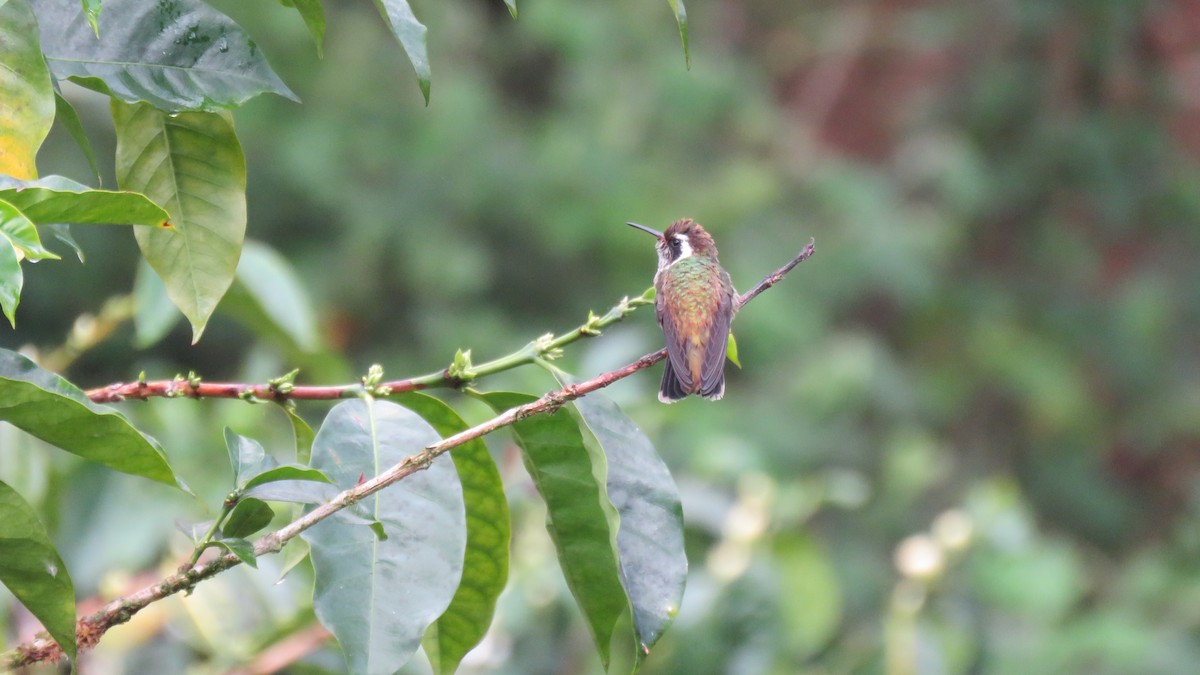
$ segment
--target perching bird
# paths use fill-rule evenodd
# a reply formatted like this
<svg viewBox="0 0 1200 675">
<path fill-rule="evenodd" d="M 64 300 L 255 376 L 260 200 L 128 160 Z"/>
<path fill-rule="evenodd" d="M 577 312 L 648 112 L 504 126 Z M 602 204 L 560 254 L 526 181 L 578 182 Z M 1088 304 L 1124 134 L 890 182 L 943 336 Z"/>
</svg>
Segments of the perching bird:
<svg viewBox="0 0 1200 675">
<path fill-rule="evenodd" d="M 710 400 L 720 400 L 725 393 L 724 366 L 736 293 L 729 277 L 718 261 L 718 253 L 712 238 L 701 226 L 689 218 L 673 222 L 663 233 L 635 223 L 627 224 L 657 236 L 658 269 L 654 278 L 658 322 L 663 329 L 668 354 L 660 387 L 659 400 L 671 404 L 691 394 L 698 394 Z"/>
</svg>

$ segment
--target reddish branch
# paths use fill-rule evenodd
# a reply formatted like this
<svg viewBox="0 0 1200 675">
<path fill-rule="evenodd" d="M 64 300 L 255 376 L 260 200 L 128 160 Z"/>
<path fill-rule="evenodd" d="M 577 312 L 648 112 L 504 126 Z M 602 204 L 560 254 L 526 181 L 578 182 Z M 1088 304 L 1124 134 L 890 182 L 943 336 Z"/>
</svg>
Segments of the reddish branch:
<svg viewBox="0 0 1200 675">
<path fill-rule="evenodd" d="M 600 389 L 657 363 L 666 357 L 666 349 L 660 349 L 618 369 L 604 373 L 586 381 L 546 393 L 535 401 L 511 409 L 486 421 L 427 447 L 371 479 L 344 491 L 281 529 L 263 536 L 255 542 L 255 556 L 279 552 L 288 541 L 336 512 L 381 490 L 418 471 L 426 469 L 439 456 L 458 446 L 529 417 L 555 411 L 568 402 Z M 234 554 L 227 554 L 189 568 L 184 569 L 146 588 L 111 602 L 99 611 L 77 621 L 80 650 L 93 646 L 103 633 L 112 627 L 126 622 L 136 613 L 153 602 L 193 587 L 199 582 L 212 577 L 240 562 Z M 2 666 L 14 668 L 45 660 L 56 660 L 61 657 L 61 651 L 51 638 L 40 638 L 18 647 Z M 793 268 L 815 252 L 814 242 L 810 242 L 793 260 L 765 278 L 735 301 L 735 309 L 739 309 L 763 291 L 777 283 Z M 329 392 L 324 398 L 339 398 L 352 387 L 313 387 L 308 389 Z M 249 385 L 208 385 L 242 387 Z"/>
<path fill-rule="evenodd" d="M 273 384 L 222 383 L 185 380 L 181 379 L 119 383 L 87 391 L 86 395 L 93 401 L 99 403 L 114 403 L 129 399 L 145 400 L 152 397 L 211 398 L 246 398 L 269 401 L 300 400 L 332 400 L 358 397 L 363 391 L 362 385 L 304 386 L 295 386 L 285 389 Z M 454 387 L 459 383 L 449 373 L 447 369 L 427 376 L 381 383 L 395 394 L 438 386 Z"/>
<path fill-rule="evenodd" d="M 304 400 L 333 400 L 357 397 L 364 392 L 360 384 L 324 386 L 281 385 L 272 383 L 261 384 L 204 382 L 199 379 L 176 378 L 171 380 L 141 381 L 113 384 L 85 392 L 91 400 L 98 403 L 115 403 L 130 399 L 146 400 L 152 397 L 209 398 L 242 398 L 265 401 Z M 428 375 L 382 383 L 380 389 L 385 387 L 394 394 L 436 387 L 457 387 L 464 383 L 449 373 L 449 368 Z M 795 266 L 813 254 L 815 243 L 811 241 L 797 257 L 764 279 L 750 291 L 738 298 L 735 309 L 739 309 L 764 290 L 778 282 Z"/>
</svg>

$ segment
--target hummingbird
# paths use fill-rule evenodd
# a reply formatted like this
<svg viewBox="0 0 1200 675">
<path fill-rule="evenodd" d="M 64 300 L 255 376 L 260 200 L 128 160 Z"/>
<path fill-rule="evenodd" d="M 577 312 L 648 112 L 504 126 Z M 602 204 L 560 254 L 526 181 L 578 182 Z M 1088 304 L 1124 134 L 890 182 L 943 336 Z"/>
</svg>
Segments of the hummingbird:
<svg viewBox="0 0 1200 675">
<path fill-rule="evenodd" d="M 696 221 L 686 218 L 675 221 L 663 232 L 632 222 L 626 224 L 654 235 L 657 239 L 658 268 L 654 278 L 657 320 L 664 333 L 668 357 L 665 363 L 658 399 L 664 403 L 673 403 L 691 394 L 698 394 L 710 400 L 720 400 L 725 393 L 724 366 L 736 294 L 728 274 L 719 264 L 717 249 L 711 236 Z"/>
</svg>

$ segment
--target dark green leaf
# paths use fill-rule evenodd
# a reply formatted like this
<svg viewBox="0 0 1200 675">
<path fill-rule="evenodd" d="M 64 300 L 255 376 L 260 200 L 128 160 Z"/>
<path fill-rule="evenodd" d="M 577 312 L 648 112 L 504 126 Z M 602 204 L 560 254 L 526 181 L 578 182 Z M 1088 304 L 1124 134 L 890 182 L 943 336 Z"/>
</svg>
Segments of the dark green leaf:
<svg viewBox="0 0 1200 675">
<path fill-rule="evenodd" d="M 686 10 L 682 0 L 667 0 L 676 18 L 680 34 L 685 57 L 685 62 L 686 68 L 690 69 L 691 64 L 688 37 L 688 27 Z"/>
<path fill-rule="evenodd" d="M 274 512 L 266 503 L 258 499 L 250 497 L 244 497 L 239 501 L 221 527 L 222 532 L 225 537 L 240 538 L 248 537 L 266 527 L 274 517 Z"/>
<path fill-rule="evenodd" d="M 65 565 L 31 506 L 6 483 L 0 481 L 0 582 L 37 618 L 73 661 L 76 655 L 75 630 L 76 612 L 73 585 Z"/>
<path fill-rule="evenodd" d="M 15 312 L 18 306 L 20 295 L 23 285 L 23 274 L 15 246 L 7 238 L 0 237 L 0 309 L 15 329 Z"/>
<path fill-rule="evenodd" d="M 427 628 L 449 605 L 461 576 L 465 541 L 465 527 L 461 487 L 450 459 L 443 456 L 425 469 L 360 502 L 390 535 L 382 542 L 369 527 L 355 526 L 329 518 L 302 533 L 309 543 L 316 577 L 314 605 L 318 618 L 339 639 L 352 674 L 393 674 L 412 656 Z M 318 432 L 313 447 L 313 465 L 327 473 L 343 490 L 358 484 L 360 476 L 374 476 L 439 439 L 437 433 L 416 414 L 390 402 L 355 400 L 335 405 Z"/>
<path fill-rule="evenodd" d="M 68 451 L 116 470 L 181 487 L 157 442 L 135 429 L 124 416 L 108 407 L 93 403 L 83 392 L 56 374 L 43 370 L 22 355 L 0 348 L 0 420 L 8 422 L 34 436 Z"/>
<path fill-rule="evenodd" d="M 684 526 L 682 508 L 678 491 L 669 471 L 650 441 L 616 404 L 597 391 L 574 402 L 579 415 L 600 444 L 608 460 L 607 492 L 621 517 L 617 540 L 621 578 L 632 607 L 634 627 L 641 644 L 639 655 L 648 653 L 675 617 L 682 600 L 688 567 L 684 546 Z M 577 382 L 563 373 L 556 373 L 563 385 Z"/>
<path fill-rule="evenodd" d="M 281 0 L 282 5 L 295 8 L 299 12 L 314 41 L 317 51 L 318 57 L 323 57 L 323 42 L 326 26 L 326 22 L 323 7 L 320 0 Z"/>
<path fill-rule="evenodd" d="M 257 568 L 257 559 L 254 552 L 254 545 L 245 539 L 233 537 L 213 541 L 212 544 L 234 554 L 243 562 L 251 567 Z"/>
<path fill-rule="evenodd" d="M 499 472 L 484 442 L 479 438 L 454 448 L 451 455 L 462 485 L 467 527 L 463 576 L 450 606 L 426 633 L 423 645 L 436 673 L 453 673 L 462 659 L 485 635 L 492 621 L 496 602 L 507 581 L 511 532 L 510 515 Z M 408 392 L 394 400 L 418 413 L 445 438 L 468 428 L 461 417 L 443 401 L 420 393 Z"/>
<path fill-rule="evenodd" d="M 166 208 L 174 228 L 139 228 L 134 232 L 144 256 L 166 285 L 168 296 L 193 324 L 193 343 L 199 339 L 214 309 L 234 279 L 246 227 L 245 161 L 228 113 L 182 113 L 169 116 L 144 103 L 132 106 L 113 101 L 112 109 L 118 137 L 116 163 L 119 186 L 143 193 Z"/>
<path fill-rule="evenodd" d="M 51 78 L 38 40 L 37 21 L 26 0 L 9 0 L 0 4 L 0 99 L 3 103 L 0 113 L 0 173 L 24 179 L 37 177 L 36 154 L 47 135 L 53 122 L 55 111 Z"/>
<path fill-rule="evenodd" d="M 547 507 L 547 528 L 554 542 L 565 578 L 590 627 L 601 659 L 606 666 L 610 661 L 613 631 L 619 619 L 630 607 L 621 581 L 616 551 L 617 515 L 605 491 L 606 461 L 602 454 L 585 446 L 579 427 L 569 415 L 540 415 L 517 422 L 513 427 L 515 438 L 522 449 L 526 466 Z M 518 393 L 495 392 L 482 395 L 484 400 L 498 412 L 532 402 L 536 397 Z"/>
<path fill-rule="evenodd" d="M 33 0 L 41 31 L 42 45 L 50 69 L 58 79 L 68 79 L 127 103 L 146 102 L 163 111 L 211 111 L 234 107 L 259 94 L 269 92 L 297 100 L 270 67 L 263 53 L 242 29 L 228 17 L 199 0 L 106 0 L 100 19 L 99 39 L 75 0 Z"/>
<path fill-rule="evenodd" d="M 431 72 L 427 53 L 426 38 L 427 28 L 417 20 L 407 0 L 374 0 L 377 8 L 393 33 L 400 42 L 415 70 L 425 102 L 428 106 L 430 93 Z"/>
<path fill-rule="evenodd" d="M 72 104 L 56 90 L 55 95 L 56 119 L 61 122 L 73 139 L 84 153 L 97 185 L 103 183 L 93 149 L 87 136 L 77 112 Z"/>
<path fill-rule="evenodd" d="M 0 198 L 17 206 L 32 221 L 39 226 L 54 223 L 95 224 L 129 224 L 162 227 L 168 219 L 168 213 L 145 195 L 134 192 L 95 190 L 62 176 L 48 176 L 39 180 L 22 181 L 0 176 Z"/>
</svg>

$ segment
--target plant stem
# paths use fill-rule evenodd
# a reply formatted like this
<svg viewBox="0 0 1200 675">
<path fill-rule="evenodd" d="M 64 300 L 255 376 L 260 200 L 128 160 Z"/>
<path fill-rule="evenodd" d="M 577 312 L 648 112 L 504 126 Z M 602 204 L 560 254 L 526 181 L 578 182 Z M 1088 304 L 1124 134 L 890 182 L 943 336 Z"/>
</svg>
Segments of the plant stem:
<svg viewBox="0 0 1200 675">
<path fill-rule="evenodd" d="M 186 567 L 190 568 L 195 566 L 203 552 L 208 548 L 212 541 L 213 536 L 218 532 L 221 525 L 229 516 L 237 502 L 232 503 L 227 499 L 222 506 L 222 511 L 212 524 L 201 540 L 196 546 L 191 557 L 187 563 Z"/>
<path fill-rule="evenodd" d="M 179 398 L 238 398 L 263 401 L 308 400 L 333 400 L 358 397 L 364 390 L 361 384 L 321 386 L 290 386 L 285 388 L 271 383 L 260 384 L 240 383 L 215 383 L 178 376 L 172 380 L 141 381 L 113 384 L 85 392 L 91 400 L 98 403 L 114 403 L 129 399 L 145 400 L 152 397 Z M 600 334 L 601 330 L 623 319 L 639 307 L 653 302 L 647 295 L 623 299 L 602 316 L 590 315 L 587 322 L 558 337 L 548 334 L 505 356 L 469 368 L 466 378 L 455 374 L 451 367 L 421 376 L 381 383 L 377 390 L 387 389 L 394 394 L 432 388 L 457 388 L 470 381 L 530 363 L 536 358 L 554 356 L 565 346 L 580 339 Z"/>
<path fill-rule="evenodd" d="M 535 401 L 508 410 L 484 422 L 430 445 L 376 476 L 342 492 L 280 529 L 259 538 L 253 547 L 256 556 L 279 552 L 287 542 L 331 515 L 429 466 L 436 458 L 458 446 L 531 416 L 553 412 L 566 403 L 586 395 L 651 366 L 666 358 L 666 348 L 641 356 L 634 362 L 579 383 L 548 392 Z M 228 553 L 201 564 L 189 566 L 151 586 L 111 602 L 98 612 L 77 621 L 80 650 L 93 647 L 103 634 L 112 627 L 128 621 L 133 615 L 153 602 L 194 587 L 196 583 L 212 577 L 241 562 L 235 554 Z M 57 661 L 63 652 L 51 638 L 40 637 L 0 655 L 0 668 L 14 669 L 42 661 Z M 748 292 L 736 298 L 735 309 L 739 309 L 763 291 L 777 283 L 793 268 L 815 252 L 814 244 L 810 243 L 796 258 L 766 277 Z M 589 333 L 572 336 L 568 334 L 559 339 L 565 344 Z M 558 341 L 550 338 L 538 349 L 544 349 Z M 491 362 L 479 368 L 494 367 Z M 604 321 L 611 313 L 595 321 Z M 590 320 L 582 329 L 595 322 Z"/>
<path fill-rule="evenodd" d="M 123 323 L 133 317 L 135 309 L 134 298 L 130 295 L 122 295 L 109 298 L 103 305 L 98 315 L 83 314 L 76 318 L 71 330 L 63 344 L 45 353 L 40 360 L 40 365 L 44 368 L 61 373 L 85 352 L 99 344 Z"/>
</svg>

